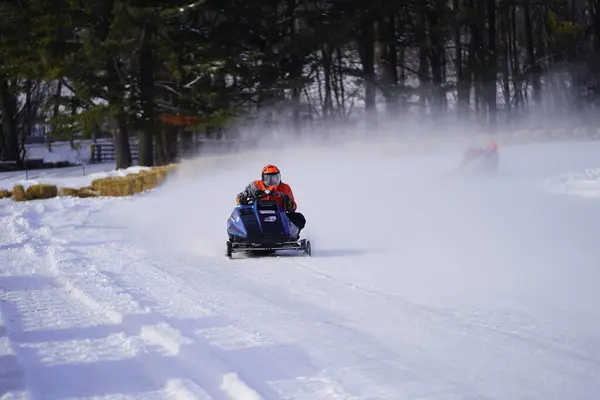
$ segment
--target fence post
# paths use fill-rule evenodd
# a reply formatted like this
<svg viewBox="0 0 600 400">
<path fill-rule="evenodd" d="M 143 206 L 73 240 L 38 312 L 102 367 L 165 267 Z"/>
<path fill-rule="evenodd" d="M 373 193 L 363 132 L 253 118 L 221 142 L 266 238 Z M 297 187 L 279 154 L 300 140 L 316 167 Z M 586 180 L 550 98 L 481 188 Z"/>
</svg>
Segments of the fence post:
<svg viewBox="0 0 600 400">
<path fill-rule="evenodd" d="M 90 159 L 91 163 L 95 163 L 95 162 L 96 154 L 95 156 L 96 148 L 96 144 L 94 143 L 92 143 L 90 147 Z"/>
</svg>

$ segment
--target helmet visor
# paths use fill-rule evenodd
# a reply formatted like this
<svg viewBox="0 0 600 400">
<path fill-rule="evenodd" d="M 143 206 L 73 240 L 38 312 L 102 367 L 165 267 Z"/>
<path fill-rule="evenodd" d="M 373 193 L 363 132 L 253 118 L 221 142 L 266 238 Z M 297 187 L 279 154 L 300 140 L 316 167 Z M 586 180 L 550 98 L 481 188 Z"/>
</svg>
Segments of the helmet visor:
<svg viewBox="0 0 600 400">
<path fill-rule="evenodd" d="M 268 174 L 264 175 L 263 179 L 263 183 L 268 187 L 273 186 L 278 186 L 281 182 L 281 177 L 279 173 L 275 174 Z"/>
</svg>

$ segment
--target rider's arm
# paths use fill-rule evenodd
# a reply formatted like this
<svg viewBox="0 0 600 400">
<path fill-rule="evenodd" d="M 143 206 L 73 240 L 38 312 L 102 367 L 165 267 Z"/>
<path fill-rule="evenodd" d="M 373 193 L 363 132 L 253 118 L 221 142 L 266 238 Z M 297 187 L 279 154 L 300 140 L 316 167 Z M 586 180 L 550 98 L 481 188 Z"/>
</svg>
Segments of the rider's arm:
<svg viewBox="0 0 600 400">
<path fill-rule="evenodd" d="M 288 184 L 284 193 L 287 197 L 288 196 L 292 203 L 292 205 L 290 208 L 291 211 L 296 211 L 297 207 L 293 193 L 291 187 L 290 188 Z"/>
<path fill-rule="evenodd" d="M 247 185 L 245 189 L 237 195 L 236 200 L 236 201 L 239 205 L 241 199 L 247 198 L 249 197 L 253 197 L 253 195 L 258 189 L 257 185 L 253 182 L 251 182 L 251 183 Z"/>
</svg>

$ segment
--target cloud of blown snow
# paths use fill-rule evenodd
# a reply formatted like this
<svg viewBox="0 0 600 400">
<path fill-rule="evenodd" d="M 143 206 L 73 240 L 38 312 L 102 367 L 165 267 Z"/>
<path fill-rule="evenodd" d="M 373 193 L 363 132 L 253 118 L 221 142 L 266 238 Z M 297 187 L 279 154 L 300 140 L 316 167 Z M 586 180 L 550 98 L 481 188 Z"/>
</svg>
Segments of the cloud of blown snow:
<svg viewBox="0 0 600 400">
<path fill-rule="evenodd" d="M 403 145 L 390 140 L 386 145 L 355 142 L 349 145 L 304 147 L 284 150 L 267 150 L 231 156 L 201 158 L 185 164 L 177 177 L 156 191 L 118 205 L 113 211 L 137 233 L 175 251 L 195 256 L 224 258 L 227 220 L 235 204 L 235 197 L 250 181 L 259 177 L 262 166 L 273 162 L 281 168 L 283 180 L 291 185 L 302 213 L 307 217 L 307 228 L 301 233 L 312 241 L 314 257 L 323 260 L 337 259 L 334 268 L 353 265 L 347 272 L 349 276 L 356 273 L 357 265 L 372 272 L 374 282 L 401 288 L 406 295 L 429 301 L 428 295 L 448 302 L 462 289 L 484 300 L 498 292 L 526 291 L 533 278 L 543 289 L 570 279 L 569 263 L 574 263 L 589 272 L 594 248 L 573 236 L 567 239 L 558 233 L 561 229 L 573 235 L 582 235 L 566 217 L 560 217 L 561 198 L 549 196 L 544 185 L 547 178 L 564 172 L 570 168 L 592 168 L 598 145 L 566 144 L 548 144 L 524 147 L 501 148 L 501 169 L 495 177 L 462 176 L 453 172 L 460 159 L 460 152 L 443 151 L 420 155 L 399 151 Z M 382 281 L 380 274 L 391 274 L 389 280 Z"/>
</svg>

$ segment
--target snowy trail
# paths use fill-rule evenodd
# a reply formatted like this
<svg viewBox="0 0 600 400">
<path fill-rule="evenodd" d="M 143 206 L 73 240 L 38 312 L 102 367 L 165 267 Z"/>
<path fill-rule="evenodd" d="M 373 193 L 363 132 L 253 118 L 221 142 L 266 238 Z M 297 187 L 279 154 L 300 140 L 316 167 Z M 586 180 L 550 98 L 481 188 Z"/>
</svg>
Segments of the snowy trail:
<svg viewBox="0 0 600 400">
<path fill-rule="evenodd" d="M 41 202 L 3 203 L 0 209 L 0 286 L 2 290 L 0 318 L 0 389 L 16 394 L 27 391 L 35 399 L 95 398 L 260 399 L 498 399 L 594 398 L 600 389 L 600 313 L 597 309 L 600 250 L 595 242 L 600 229 L 600 205 L 583 198 L 550 194 L 544 184 L 545 178 L 598 165 L 597 148 L 582 147 L 575 157 L 569 149 L 535 149 L 537 164 L 528 169 L 531 153 L 507 150 L 506 170 L 491 181 L 438 178 L 447 160 L 398 160 L 388 157 L 330 155 L 298 173 L 301 160 L 286 160 L 284 180 L 291 181 L 309 222 L 308 234 L 315 242 L 315 256 L 228 260 L 223 255 L 223 228 L 235 191 L 251 177 L 244 165 L 213 174 L 201 172 L 154 193 L 133 198 L 105 200 L 59 198 Z M 379 193 L 353 193 L 355 202 L 339 202 L 325 210 L 321 201 L 369 179 Z M 314 197 L 307 194 L 316 176 L 330 183 Z M 388 196 L 394 205 L 385 212 L 377 201 Z M 337 171 L 319 175 L 334 157 Z M 365 176 L 353 165 L 370 165 Z M 369 175 L 372 170 L 385 170 L 385 176 Z M 365 205 L 361 213 L 353 212 L 356 203 Z M 388 181 L 401 182 L 398 189 Z"/>
<path fill-rule="evenodd" d="M 56 212 L 68 209 L 76 221 L 86 221 L 90 216 L 87 210 L 77 215 L 78 205 L 64 207 L 70 200 L 56 199 L 49 206 L 38 203 L 37 210 L 29 210 L 23 215 L 13 214 L 7 224 L 13 228 L 14 249 L 20 251 L 8 255 L 14 272 L 21 272 L 20 276 L 11 276 L 6 287 L 9 294 L 3 303 L 2 314 L 11 347 L 28 381 L 19 382 L 29 389 L 33 398 L 76 398 L 118 395 L 122 398 L 176 398 L 225 399 L 251 398 L 253 391 L 249 388 L 205 346 L 183 336 L 176 324 L 188 327 L 186 320 L 176 322 L 139 303 L 130 295 L 124 292 L 105 274 L 95 266 L 96 261 L 88 257 L 79 248 L 105 246 L 110 240 L 105 243 L 93 240 L 98 235 L 95 227 L 89 241 L 80 233 L 85 224 L 71 226 L 46 219 Z M 46 228 L 48 225 L 75 233 L 72 238 L 67 239 Z M 18 249 L 19 237 L 28 237 L 23 249 Z M 30 269 L 18 270 L 19 266 L 35 266 L 35 270 Z M 182 345 L 186 345 L 185 354 L 179 354 Z"/>
</svg>

